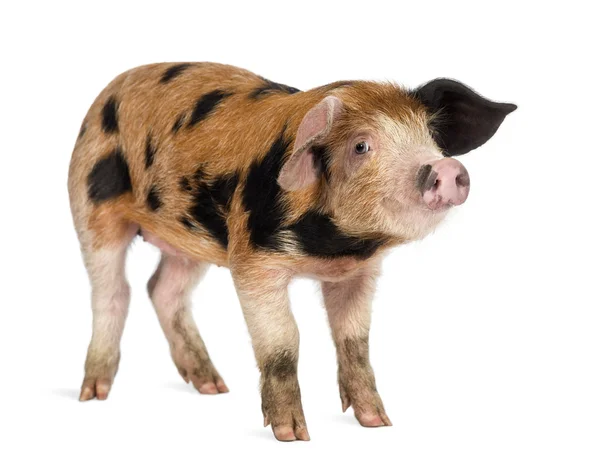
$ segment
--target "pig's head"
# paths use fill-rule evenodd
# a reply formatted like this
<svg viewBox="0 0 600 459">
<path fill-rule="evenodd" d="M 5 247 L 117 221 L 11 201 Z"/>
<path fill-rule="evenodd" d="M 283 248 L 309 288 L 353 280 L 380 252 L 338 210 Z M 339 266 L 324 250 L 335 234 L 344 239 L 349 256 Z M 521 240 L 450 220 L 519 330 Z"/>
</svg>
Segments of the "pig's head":
<svg viewBox="0 0 600 459">
<path fill-rule="evenodd" d="M 318 182 L 322 191 L 322 207 L 332 214 L 336 222 L 347 231 L 354 233 L 381 233 L 409 240 L 422 238 L 440 222 L 450 208 L 462 204 L 469 194 L 470 180 L 466 168 L 454 158 L 482 145 L 493 136 L 507 114 L 516 109 L 514 104 L 497 103 L 482 97 L 459 82 L 438 78 L 413 91 L 407 91 L 393 84 L 356 82 L 333 91 L 306 113 L 298 129 L 293 152 L 282 168 L 278 181 L 283 190 L 296 191 Z"/>
</svg>

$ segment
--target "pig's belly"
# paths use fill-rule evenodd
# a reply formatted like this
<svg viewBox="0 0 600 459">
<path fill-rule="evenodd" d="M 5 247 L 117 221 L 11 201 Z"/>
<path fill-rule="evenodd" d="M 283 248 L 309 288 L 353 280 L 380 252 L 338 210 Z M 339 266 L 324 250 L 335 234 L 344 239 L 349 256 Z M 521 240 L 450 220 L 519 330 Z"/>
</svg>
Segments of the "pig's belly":
<svg viewBox="0 0 600 459">
<path fill-rule="evenodd" d="M 158 248 L 163 254 L 216 264 L 220 266 L 229 267 L 228 253 L 225 249 L 212 239 L 196 234 L 187 233 L 183 235 L 173 232 L 169 232 L 162 228 L 154 232 L 142 227 L 141 234 L 144 240 Z M 278 266 L 298 276 L 311 278 L 316 280 L 334 282 L 340 281 L 353 276 L 365 265 L 378 262 L 379 255 L 366 260 L 362 260 L 348 256 L 336 258 L 322 258 L 307 256 L 301 256 L 275 252 L 271 254 L 273 266 Z"/>
<path fill-rule="evenodd" d="M 222 266 L 228 266 L 228 252 L 215 241 L 197 234 L 181 234 L 158 230 L 154 231 L 141 227 L 141 235 L 144 241 L 153 245 L 159 249 L 164 255 L 185 258 L 201 262 L 206 262 Z"/>
</svg>

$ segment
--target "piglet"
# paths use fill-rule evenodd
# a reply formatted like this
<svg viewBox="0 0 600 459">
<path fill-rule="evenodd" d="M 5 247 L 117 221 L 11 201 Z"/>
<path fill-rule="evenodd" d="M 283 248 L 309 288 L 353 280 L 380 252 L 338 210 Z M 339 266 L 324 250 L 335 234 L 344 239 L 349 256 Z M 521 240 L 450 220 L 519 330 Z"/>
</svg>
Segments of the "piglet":
<svg viewBox="0 0 600 459">
<path fill-rule="evenodd" d="M 84 119 L 71 160 L 68 184 L 72 213 L 92 291 L 93 331 L 86 361 L 80 400 L 106 399 L 118 368 L 120 342 L 130 297 L 124 266 L 128 246 L 138 234 L 161 250 L 161 259 L 147 289 L 170 347 L 172 358 L 182 378 L 204 395 L 228 392 L 227 386 L 213 364 L 192 317 L 190 294 L 211 263 L 230 268 L 261 373 L 262 408 L 265 425 L 271 425 L 277 440 L 309 440 L 297 377 L 299 334 L 289 306 L 287 286 L 294 276 L 308 276 L 320 281 L 329 322 L 337 350 L 339 386 L 343 411 L 352 406 L 359 424 L 371 427 L 391 425 L 378 392 L 369 359 L 370 308 L 382 257 L 389 248 L 422 238 L 436 227 L 451 208 L 464 203 L 469 193 L 469 173 L 455 157 L 485 144 L 516 105 L 487 100 L 459 82 L 439 78 L 411 91 L 391 83 L 342 81 L 305 91 L 273 82 L 240 68 L 206 62 L 144 65 L 118 76 L 100 93 Z"/>
</svg>

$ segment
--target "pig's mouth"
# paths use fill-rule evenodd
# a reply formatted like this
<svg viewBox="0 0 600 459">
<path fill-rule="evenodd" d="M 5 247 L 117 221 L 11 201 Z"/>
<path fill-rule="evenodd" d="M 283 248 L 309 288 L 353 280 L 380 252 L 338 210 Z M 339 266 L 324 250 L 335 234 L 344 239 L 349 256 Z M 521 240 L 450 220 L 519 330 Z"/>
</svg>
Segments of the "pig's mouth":
<svg viewBox="0 0 600 459">
<path fill-rule="evenodd" d="M 444 213 L 454 207 L 454 204 L 446 203 L 447 204 L 439 203 L 433 206 L 429 206 L 424 200 L 422 196 L 418 194 L 407 203 L 393 197 L 387 197 L 382 200 L 383 207 L 395 215 L 405 215 L 411 213 L 417 213 L 423 215 L 432 215 Z"/>
<path fill-rule="evenodd" d="M 430 201 L 423 200 L 424 205 L 424 209 L 432 213 L 438 213 L 447 211 L 456 206 L 456 204 L 449 202 L 444 202 L 443 199 L 438 196 L 434 196 Z"/>
<path fill-rule="evenodd" d="M 434 209 L 429 208 L 424 202 L 422 197 L 416 192 L 414 197 L 407 201 L 402 201 L 396 198 L 386 197 L 382 203 L 384 208 L 386 209 L 392 224 L 392 233 L 402 237 L 407 241 L 421 239 L 431 232 L 444 218 L 451 205 L 444 206 Z"/>
</svg>

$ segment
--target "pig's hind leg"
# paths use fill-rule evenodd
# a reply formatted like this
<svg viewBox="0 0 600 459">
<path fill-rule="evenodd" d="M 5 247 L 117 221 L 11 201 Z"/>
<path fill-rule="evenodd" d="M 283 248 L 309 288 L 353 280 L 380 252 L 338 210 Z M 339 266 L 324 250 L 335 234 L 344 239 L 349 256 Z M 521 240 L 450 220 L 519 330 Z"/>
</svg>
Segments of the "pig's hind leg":
<svg viewBox="0 0 600 459">
<path fill-rule="evenodd" d="M 215 394 L 228 392 L 228 388 L 213 365 L 193 318 L 190 297 L 194 288 L 201 279 L 208 268 L 208 263 L 193 261 L 187 258 L 163 252 L 158 268 L 148 283 L 148 292 L 153 303 L 162 328 L 169 343 L 173 360 L 180 374 L 187 383 L 191 381 L 196 389 L 202 394 Z"/>
<path fill-rule="evenodd" d="M 112 220 L 103 234 L 110 235 L 107 239 L 86 231 L 81 236 L 83 259 L 90 278 L 92 295 L 93 329 L 92 336 L 88 349 L 85 365 L 85 375 L 80 394 L 80 400 L 85 401 L 95 398 L 102 400 L 107 398 L 117 371 L 120 358 L 120 342 L 129 305 L 130 289 L 125 276 L 125 261 L 127 248 L 137 232 L 137 226 L 128 222 Z"/>
<path fill-rule="evenodd" d="M 328 317 L 336 347 L 338 362 L 338 379 L 343 412 L 352 405 L 356 417 L 360 424 L 367 427 L 389 426 L 391 423 L 386 413 L 375 383 L 375 377 L 369 359 L 369 335 L 371 311 L 371 302 L 374 292 L 378 266 L 372 265 L 364 268 L 354 277 L 337 282 L 322 282 L 322 289 Z"/>
</svg>

